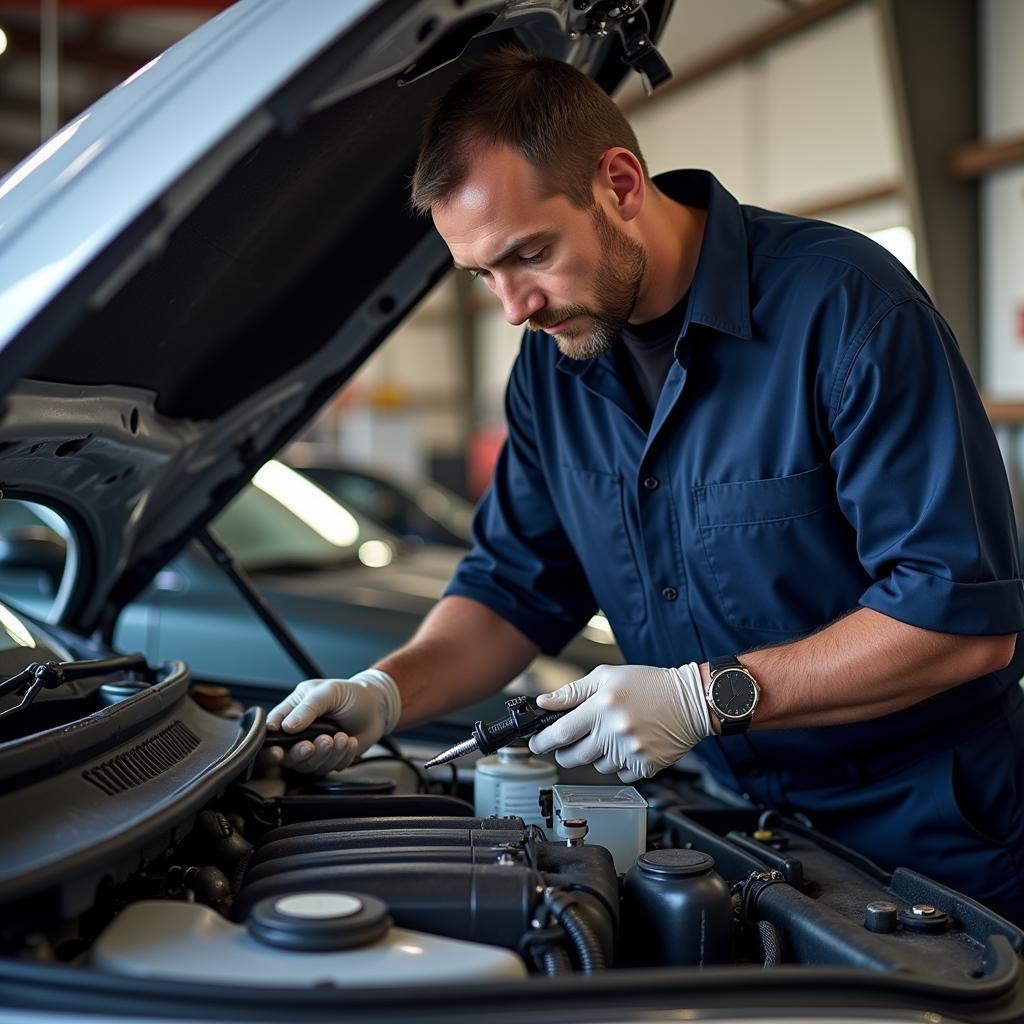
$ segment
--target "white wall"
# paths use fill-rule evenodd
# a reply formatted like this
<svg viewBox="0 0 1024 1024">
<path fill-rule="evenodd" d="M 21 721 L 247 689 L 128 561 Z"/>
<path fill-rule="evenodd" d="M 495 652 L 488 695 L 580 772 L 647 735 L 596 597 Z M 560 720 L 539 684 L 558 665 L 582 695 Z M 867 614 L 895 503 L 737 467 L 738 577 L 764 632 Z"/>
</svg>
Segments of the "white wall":
<svg viewBox="0 0 1024 1024">
<path fill-rule="evenodd" d="M 981 182 L 982 388 L 991 396 L 1002 399 L 1024 399 L 1024 168 L 1017 164 L 988 177 Z M 985 0 L 981 7 L 981 121 L 984 138 L 993 140 L 1024 132 L 1024 1 L 1018 0 Z"/>
<path fill-rule="evenodd" d="M 839 194 L 901 180 L 902 172 L 895 107 L 892 100 L 880 20 L 875 6 L 863 3 L 773 47 L 753 59 L 726 68 L 709 79 L 636 110 L 631 118 L 653 172 L 679 166 L 707 166 L 741 201 L 783 210 L 805 207 Z"/>
</svg>

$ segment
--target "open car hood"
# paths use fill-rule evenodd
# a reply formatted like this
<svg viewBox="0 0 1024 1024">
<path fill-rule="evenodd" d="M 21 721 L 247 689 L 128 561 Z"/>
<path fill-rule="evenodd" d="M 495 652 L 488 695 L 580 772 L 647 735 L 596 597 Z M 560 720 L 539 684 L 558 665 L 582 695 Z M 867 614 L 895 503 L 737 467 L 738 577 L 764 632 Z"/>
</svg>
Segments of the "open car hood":
<svg viewBox="0 0 1024 1024">
<path fill-rule="evenodd" d="M 472 58 L 509 41 L 569 61 L 611 90 L 629 70 L 619 33 L 591 33 L 594 4 L 563 0 L 242 0 L 142 69 L 65 127 L 0 182 L 0 486 L 7 497 L 34 498 L 63 512 L 72 529 L 75 572 L 68 572 L 53 617 L 80 630 L 110 629 L 117 613 L 184 544 L 207 524 L 265 461 L 293 438 L 450 266 L 449 252 L 428 221 L 408 211 L 408 190 L 422 122 L 430 106 Z M 647 0 L 645 11 L 656 39 L 671 0 Z"/>
</svg>

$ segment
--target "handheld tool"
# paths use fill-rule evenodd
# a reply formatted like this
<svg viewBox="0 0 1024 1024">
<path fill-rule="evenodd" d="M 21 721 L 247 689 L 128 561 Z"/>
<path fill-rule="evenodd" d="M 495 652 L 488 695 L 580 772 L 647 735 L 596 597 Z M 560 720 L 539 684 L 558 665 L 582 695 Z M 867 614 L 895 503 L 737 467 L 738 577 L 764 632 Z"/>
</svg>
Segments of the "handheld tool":
<svg viewBox="0 0 1024 1024">
<path fill-rule="evenodd" d="M 461 756 L 477 751 L 486 755 L 492 753 L 517 739 L 527 739 L 563 716 L 567 711 L 546 711 L 538 707 L 534 699 L 527 696 L 519 696 L 506 701 L 507 715 L 503 718 L 489 722 L 478 721 L 474 724 L 472 737 L 449 748 L 426 763 L 424 767 L 429 769 L 449 762 Z"/>
</svg>

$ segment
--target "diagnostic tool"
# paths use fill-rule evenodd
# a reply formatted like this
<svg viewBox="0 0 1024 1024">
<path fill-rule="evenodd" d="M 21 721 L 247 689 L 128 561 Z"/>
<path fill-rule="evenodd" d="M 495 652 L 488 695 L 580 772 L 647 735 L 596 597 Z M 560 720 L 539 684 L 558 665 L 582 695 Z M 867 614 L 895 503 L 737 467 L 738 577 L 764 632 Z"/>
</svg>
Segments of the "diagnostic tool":
<svg viewBox="0 0 1024 1024">
<path fill-rule="evenodd" d="M 556 721 L 564 715 L 566 711 L 546 711 L 538 707 L 533 697 L 523 695 L 505 701 L 508 714 L 504 718 L 486 723 L 481 721 L 475 723 L 472 737 L 448 749 L 424 764 L 425 769 L 445 764 L 461 756 L 477 751 L 488 755 L 518 739 L 527 739 Z"/>
</svg>

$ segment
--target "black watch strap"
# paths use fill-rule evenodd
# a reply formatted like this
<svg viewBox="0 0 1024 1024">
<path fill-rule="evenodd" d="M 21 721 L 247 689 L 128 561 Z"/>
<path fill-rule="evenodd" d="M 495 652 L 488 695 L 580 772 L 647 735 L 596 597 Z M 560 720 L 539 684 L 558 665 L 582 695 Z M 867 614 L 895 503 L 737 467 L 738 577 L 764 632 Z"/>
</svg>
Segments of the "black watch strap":
<svg viewBox="0 0 1024 1024">
<path fill-rule="evenodd" d="M 727 668 L 736 668 L 743 669 L 744 667 L 736 655 L 726 655 L 710 659 L 709 662 L 709 672 L 713 672 Z"/>
</svg>

